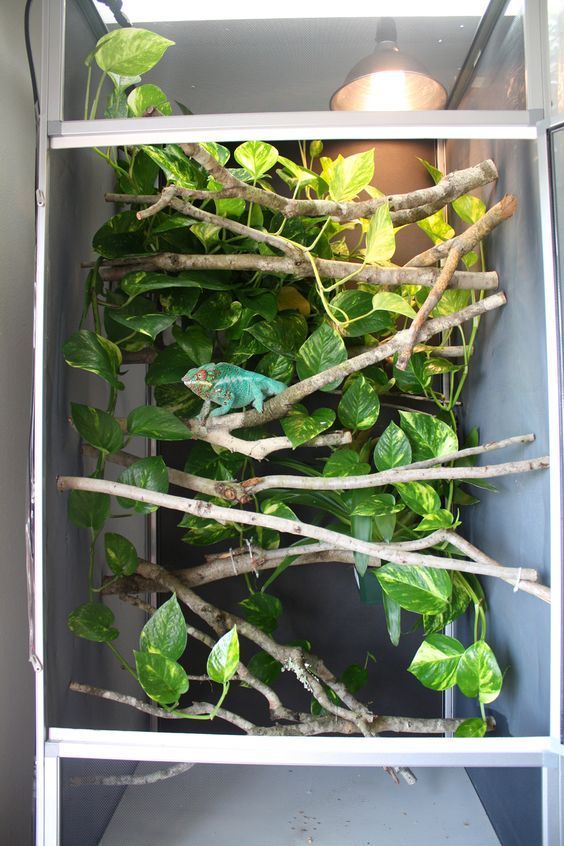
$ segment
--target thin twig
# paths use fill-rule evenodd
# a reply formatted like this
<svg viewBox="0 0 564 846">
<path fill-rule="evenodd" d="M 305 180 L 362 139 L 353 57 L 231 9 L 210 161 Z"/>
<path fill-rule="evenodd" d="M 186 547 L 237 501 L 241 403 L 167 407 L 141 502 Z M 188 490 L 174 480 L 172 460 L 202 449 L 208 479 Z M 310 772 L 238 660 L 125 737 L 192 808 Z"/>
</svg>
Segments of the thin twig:
<svg viewBox="0 0 564 846">
<path fill-rule="evenodd" d="M 226 229 L 237 235 L 248 237 L 274 248 L 291 257 L 298 263 L 301 258 L 301 251 L 289 240 L 262 230 L 252 228 L 230 218 L 223 217 L 204 210 L 184 200 L 175 198 L 174 194 L 179 189 L 175 189 L 166 204 L 182 214 L 199 221 Z M 136 215 L 138 219 L 144 219 L 152 216 L 162 209 L 162 194 L 160 199 L 153 205 L 145 209 L 138 211 Z"/>
<path fill-rule="evenodd" d="M 440 456 L 431 458 L 405 465 L 404 469 L 415 469 L 435 466 L 438 464 L 444 464 L 496 450 L 527 443 L 531 443 L 535 441 L 535 436 L 532 432 L 523 435 L 513 436 L 495 441 L 491 441 L 474 447 L 470 447 Z"/>
<path fill-rule="evenodd" d="M 139 700 L 132 696 L 71 681 L 68 688 L 72 691 L 82 693 L 127 705 L 146 714 L 163 719 L 185 719 L 184 715 L 198 715 L 210 714 L 216 707 L 208 703 L 195 703 L 186 708 L 168 711 L 156 705 Z M 221 707 L 217 712 L 218 717 L 238 727 L 246 733 L 251 733 L 255 727 L 251 722 Z"/>
</svg>

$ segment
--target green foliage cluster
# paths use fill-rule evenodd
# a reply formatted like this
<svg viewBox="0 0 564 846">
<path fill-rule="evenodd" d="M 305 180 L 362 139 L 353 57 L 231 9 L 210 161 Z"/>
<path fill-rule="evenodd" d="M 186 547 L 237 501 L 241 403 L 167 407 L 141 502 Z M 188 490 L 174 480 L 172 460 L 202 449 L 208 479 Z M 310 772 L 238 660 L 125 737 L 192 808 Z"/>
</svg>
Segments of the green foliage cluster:
<svg viewBox="0 0 564 846">
<path fill-rule="evenodd" d="M 313 258 L 354 261 L 360 265 L 392 266 L 397 235 L 386 203 L 370 218 L 342 224 L 327 217 L 290 218 L 237 197 L 213 199 L 213 194 L 198 205 L 219 216 L 283 238 L 311 261 L 313 281 L 265 271 L 183 269 L 179 271 L 130 270 L 117 282 L 104 282 L 103 260 L 138 263 L 162 253 L 178 255 L 277 256 L 276 250 L 263 242 L 164 208 L 153 216 L 138 220 L 135 206 L 117 211 L 92 237 L 99 259 L 87 278 L 82 326 L 63 347 L 66 363 L 103 378 L 110 388 L 106 410 L 72 404 L 72 423 L 83 440 L 98 450 L 97 477 L 103 476 L 107 458 L 137 436 L 166 441 L 187 441 L 193 437 L 185 421 L 197 415 L 202 402 L 179 381 L 188 369 L 214 361 L 229 362 L 288 384 L 303 380 L 385 340 L 408 325 L 429 291 L 413 284 L 390 291 L 355 279 L 357 272 L 344 279 L 321 280 Z M 308 463 L 286 455 L 277 461 L 300 474 L 327 477 L 360 476 L 450 454 L 460 447 L 454 410 L 466 379 L 477 328 L 476 320 L 469 334 L 457 328 L 446 333 L 440 345 L 460 344 L 464 355 L 455 363 L 433 346 L 417 348 L 404 372 L 391 360 L 330 384 L 311 400 L 293 406 L 281 422 L 236 433 L 250 440 L 283 433 L 295 449 L 336 426 L 351 432 L 352 442 Z M 424 638 L 408 670 L 425 686 L 440 691 L 454 685 L 479 702 L 482 718 L 465 722 L 459 734 L 479 736 L 485 732 L 484 706 L 499 694 L 503 677 L 485 637 L 484 594 L 476 578 L 456 572 L 390 564 L 368 569 L 368 557 L 355 552 L 357 574 L 379 586 L 390 637 L 399 643 L 402 610 L 418 614 Z M 439 529 L 459 526 L 459 507 L 478 501 L 459 482 L 394 483 L 383 488 L 346 491 L 272 490 L 253 498 L 256 511 L 298 521 L 302 507 L 317 509 L 319 523 L 362 540 L 392 543 L 424 537 Z M 321 141 L 300 146 L 300 161 L 292 161 L 267 142 L 248 141 L 231 150 L 216 142 L 203 145 L 207 152 L 245 183 L 271 191 L 275 182 L 284 184 L 291 197 L 327 198 L 340 202 L 381 194 L 373 186 L 374 151 L 332 159 L 324 155 Z M 115 86 L 105 111 L 108 116 L 141 116 L 152 108 L 170 114 L 170 103 L 155 85 L 139 85 L 141 75 L 157 62 L 171 42 L 142 30 L 128 29 L 105 35 L 87 61 L 90 76 L 94 61 Z M 69 498 L 69 516 L 76 525 L 90 531 L 90 601 L 72 613 L 68 624 L 77 635 L 114 646 L 118 633 L 110 610 L 94 601 L 93 548 L 102 535 L 108 568 L 116 579 L 136 572 L 137 551 L 123 535 L 102 531 L 110 514 L 110 496 L 73 490 Z M 170 710 L 188 689 L 188 675 L 178 662 L 186 647 L 186 626 L 175 596 L 157 611 L 142 631 L 133 666 L 119 656 L 150 698 Z M 176 144 L 140 146 L 102 154 L 115 171 L 120 193 L 151 194 L 166 184 L 209 193 L 222 187 Z M 243 538 L 266 550 L 280 546 L 280 535 L 272 529 L 243 527 L 186 514 L 179 523 L 186 544 L 202 547 Z M 185 468 L 191 474 L 224 481 L 256 477 L 257 465 L 249 458 L 194 439 Z M 132 409 L 125 421 L 115 418 L 116 396 L 123 388 L 123 357 L 140 350 L 151 353 L 146 378 L 157 404 Z M 248 622 L 272 635 L 283 611 L 280 601 L 267 591 L 295 558 L 289 554 L 258 590 L 251 586 L 241 609 Z M 237 634 L 234 628 L 212 649 L 206 671 L 221 686 L 220 706 L 239 661 Z M 138 460 L 120 474 L 119 481 L 148 490 L 167 492 L 169 475 L 161 457 Z M 475 640 L 468 647 L 440 632 L 470 607 L 475 611 Z M 247 665 L 253 674 L 271 685 L 283 667 L 267 653 L 258 652 Z M 455 234 L 441 211 L 417 224 L 436 245 Z M 480 296 L 468 290 L 447 290 L 433 315 L 456 312 Z M 476 222 L 486 210 L 480 200 L 466 195 L 452 204 L 454 214 L 466 222 Z M 341 679 L 354 692 L 366 679 L 368 666 L 352 665 Z M 126 513 L 147 513 L 156 507 L 120 497 L 117 502 Z M 432 553 L 454 557 L 458 552 L 442 541 Z M 483 257 L 472 253 L 464 257 L 467 267 L 483 267 Z M 86 115 L 96 115 L 102 83 L 90 107 L 87 97 Z M 396 414 L 383 414 L 383 402 L 400 408 Z M 476 430 L 465 437 L 464 446 L 477 444 Z M 442 176 L 430 163 L 422 162 L 435 180 Z M 297 555 L 305 550 L 302 539 L 293 546 Z M 312 713 L 321 713 L 321 705 L 313 701 Z M 84 328 L 91 313 L 94 329 Z"/>
</svg>

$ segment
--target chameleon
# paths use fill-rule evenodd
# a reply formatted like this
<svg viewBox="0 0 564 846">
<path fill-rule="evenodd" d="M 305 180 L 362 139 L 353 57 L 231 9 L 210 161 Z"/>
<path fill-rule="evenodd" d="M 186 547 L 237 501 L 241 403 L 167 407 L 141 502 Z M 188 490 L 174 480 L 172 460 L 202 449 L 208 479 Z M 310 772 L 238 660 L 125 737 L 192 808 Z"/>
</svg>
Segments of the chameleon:
<svg viewBox="0 0 564 846">
<path fill-rule="evenodd" d="M 204 400 L 204 404 L 197 418 L 202 423 L 208 416 L 212 417 L 224 415 L 234 408 L 241 408 L 251 403 L 258 412 L 262 412 L 264 399 L 280 393 L 288 387 L 283 383 L 260 374 L 247 371 L 233 364 L 220 362 L 206 364 L 189 370 L 182 379 L 183 383 L 200 398 Z M 218 403 L 217 407 L 210 412 L 211 402 Z"/>
</svg>

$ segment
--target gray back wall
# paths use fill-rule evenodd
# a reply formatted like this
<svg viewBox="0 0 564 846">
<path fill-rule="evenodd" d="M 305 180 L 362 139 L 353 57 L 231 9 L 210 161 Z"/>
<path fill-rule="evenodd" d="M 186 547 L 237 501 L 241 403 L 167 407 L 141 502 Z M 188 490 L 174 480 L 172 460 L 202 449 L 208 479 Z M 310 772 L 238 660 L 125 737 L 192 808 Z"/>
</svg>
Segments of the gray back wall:
<svg viewBox="0 0 564 846">
<path fill-rule="evenodd" d="M 34 738 L 33 672 L 28 661 L 28 637 L 25 568 L 24 525 L 25 519 L 32 364 L 32 308 L 34 265 L 34 157 L 35 135 L 32 95 L 24 49 L 23 24 L 23 3 L 19 0 L 4 0 L 0 14 L 0 74 L 5 83 L 0 87 L 0 113 L 8 118 L 3 120 L 0 135 L 0 193 L 2 200 L 0 220 L 0 356 L 2 363 L 0 370 L 0 432 L 3 438 L 0 453 L 0 472 L 3 488 L 0 522 L 2 585 L 0 595 L 0 634 L 3 640 L 0 655 L 0 762 L 0 842 L 7 844 L 28 844 L 32 829 L 32 789 Z M 34 35 L 38 33 L 39 14 L 33 14 Z M 39 62 L 38 39 L 34 38 L 36 61 Z"/>
</svg>

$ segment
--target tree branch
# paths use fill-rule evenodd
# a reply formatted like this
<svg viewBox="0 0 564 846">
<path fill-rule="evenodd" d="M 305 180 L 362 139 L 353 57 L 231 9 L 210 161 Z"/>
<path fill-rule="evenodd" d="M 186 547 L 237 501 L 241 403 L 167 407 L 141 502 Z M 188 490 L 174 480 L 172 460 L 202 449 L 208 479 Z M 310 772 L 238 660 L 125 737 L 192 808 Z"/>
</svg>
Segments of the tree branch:
<svg viewBox="0 0 564 846">
<path fill-rule="evenodd" d="M 262 413 L 252 410 L 211 418 L 206 421 L 206 427 L 200 426 L 192 420 L 190 424 L 195 435 L 199 437 L 216 428 L 222 428 L 230 431 L 245 427 L 260 425 L 284 416 L 293 405 L 331 382 L 338 381 L 353 373 L 391 357 L 402 349 L 405 343 L 408 329 L 395 334 L 390 340 L 348 360 L 292 385 L 265 403 Z M 439 333 L 500 307 L 506 303 L 505 293 L 499 292 L 470 305 L 458 312 L 428 321 L 421 331 L 419 340 L 424 341 Z"/>
<path fill-rule="evenodd" d="M 297 279 L 312 278 L 313 272 L 310 260 L 304 263 L 301 251 L 298 261 L 289 256 L 267 256 L 256 253 L 242 254 L 185 254 L 164 252 L 159 254 L 122 259 L 108 260 L 100 268 L 100 277 L 106 281 L 119 281 L 131 271 L 159 271 L 177 273 L 186 270 L 256 271 L 290 275 Z M 355 280 L 380 285 L 395 287 L 406 284 L 433 287 L 440 273 L 440 269 L 433 267 L 410 267 L 388 268 L 361 264 L 357 262 L 324 259 L 312 256 L 315 265 L 320 277 L 338 280 L 353 275 Z M 498 286 L 498 277 L 496 271 L 480 272 L 456 271 L 449 285 L 452 289 L 471 290 L 495 290 Z M 253 238 L 259 230 L 249 229 L 248 235 Z"/>
<path fill-rule="evenodd" d="M 203 600 L 172 574 L 157 565 L 146 562 L 139 564 L 138 572 L 141 576 L 158 582 L 172 592 L 194 612 L 203 619 L 219 634 L 236 625 L 240 634 L 255 643 L 293 673 L 301 684 L 312 693 L 329 714 L 354 722 L 361 733 L 366 734 L 367 724 L 374 717 L 367 708 L 350 694 L 342 683 L 338 682 L 325 666 L 321 659 L 310 653 L 305 654 L 300 647 L 281 645 L 251 624 L 235 615 L 220 610 Z M 342 701 L 350 710 L 331 701 L 319 679 L 334 690 Z"/>
<path fill-rule="evenodd" d="M 453 238 L 436 245 L 414 257 L 407 263 L 405 267 L 426 267 L 434 264 L 447 256 L 453 249 L 459 251 L 463 255 L 471 250 L 496 227 L 514 214 L 517 208 L 517 200 L 515 196 L 507 194 L 495 205 L 484 214 L 482 218 L 459 235 Z"/>
<path fill-rule="evenodd" d="M 250 623 L 226 612 L 220 610 L 203 600 L 172 573 L 149 562 L 139 561 L 138 572 L 141 578 L 156 582 L 177 595 L 189 608 L 209 625 L 219 635 L 236 625 L 241 635 L 252 641 L 294 673 L 302 685 L 313 694 L 328 712 L 346 719 L 352 719 L 362 733 L 365 729 L 365 720 L 373 716 L 369 710 L 347 691 L 346 687 L 333 676 L 320 658 L 308 652 L 306 656 L 301 648 L 280 645 Z M 275 707 L 275 715 L 284 719 L 295 719 L 295 714 L 282 706 L 276 694 L 269 687 L 270 697 L 262 690 L 269 702 L 276 700 Z M 335 705 L 328 697 L 319 679 L 333 689 L 344 704 L 351 708 L 350 714 L 345 708 Z M 247 683 L 257 683 L 267 689 L 243 667 Z"/>
<path fill-rule="evenodd" d="M 443 558 L 400 550 L 387 544 L 365 542 L 315 525 L 258 513 L 226 508 L 204 501 L 197 501 L 146 490 L 130 485 L 126 485 L 102 479 L 60 476 L 57 481 L 57 486 L 60 491 L 75 489 L 108 494 L 168 508 L 225 523 L 232 522 L 245 525 L 261 526 L 281 532 L 315 539 L 331 544 L 334 548 L 361 552 L 373 557 L 382 558 L 392 563 L 411 566 L 426 566 L 431 568 L 467 571 L 468 563 L 455 559 Z M 489 565 L 479 563 L 472 565 L 471 572 L 494 575 Z M 138 571 L 141 576 L 156 565 L 141 564 Z M 157 580 L 165 584 L 162 578 Z"/>
<path fill-rule="evenodd" d="M 257 726 L 221 708 L 217 716 L 240 728 L 248 734 L 256 736 L 310 736 L 326 734 L 354 735 L 360 733 L 350 721 L 332 717 L 313 717 L 308 714 L 301 714 L 299 723 L 295 725 Z M 442 734 L 454 732 L 463 721 L 463 718 L 426 718 L 395 716 L 375 716 L 369 730 L 372 737 L 384 732 L 416 734 Z M 163 719 L 183 719 L 177 713 L 168 711 L 123 694 L 71 681 L 70 689 L 76 692 L 97 697 L 127 705 L 145 713 L 149 713 Z M 213 706 L 208 703 L 197 703 L 191 707 L 198 709 L 198 713 L 209 713 Z M 495 718 L 487 717 L 488 731 L 495 729 Z M 191 712 L 191 708 L 184 711 Z"/>
<path fill-rule="evenodd" d="M 235 220 L 208 212 L 186 201 L 175 198 L 173 194 L 179 191 L 175 188 L 173 193 L 166 196 L 170 197 L 165 205 L 169 205 L 177 211 L 193 219 L 223 228 L 243 237 L 249 237 L 258 242 L 263 243 L 291 257 L 298 263 L 303 260 L 303 252 L 287 239 L 273 234 L 244 225 Z M 136 215 L 138 219 L 144 219 L 154 215 L 163 208 L 162 195 L 160 199 L 153 205 L 143 210 L 138 211 Z"/>
<path fill-rule="evenodd" d="M 185 154 L 197 161 L 223 188 L 218 192 L 195 192 L 189 189 L 177 189 L 183 196 L 201 199 L 209 199 L 235 196 L 279 212 L 286 217 L 307 216 L 329 217 L 341 223 L 372 216 L 380 206 L 388 202 L 394 225 L 410 223 L 428 216 L 463 194 L 494 181 L 498 175 L 496 165 L 490 159 L 472 167 L 445 175 L 437 185 L 405 194 L 393 195 L 364 201 L 336 202 L 327 200 L 290 199 L 269 191 L 249 185 L 239 180 L 198 144 L 180 144 Z"/>
<path fill-rule="evenodd" d="M 500 576 L 504 581 L 513 586 L 514 591 L 519 590 L 530 594 L 549 604 L 551 603 L 551 592 L 550 588 L 533 580 L 521 579 L 522 572 L 519 568 L 515 576 L 506 577 Z M 495 560 L 473 545 L 469 541 L 450 530 L 443 530 L 445 539 L 463 553 L 478 562 L 485 564 L 498 564 Z"/>
<path fill-rule="evenodd" d="M 253 441 L 249 441 L 235 437 L 223 428 L 217 428 L 209 429 L 193 419 L 184 421 L 190 428 L 195 438 L 249 457 L 256 460 L 261 461 L 272 453 L 280 450 L 293 448 L 290 440 L 284 436 L 264 438 Z M 303 446 L 318 448 L 344 445 L 350 443 L 352 439 L 351 431 L 336 431 L 331 433 L 320 435 L 308 442 Z"/>
<path fill-rule="evenodd" d="M 549 456 L 477 467 L 439 467 L 419 468 L 399 467 L 373 474 L 358 476 L 338 477 L 286 475 L 276 475 L 248 480 L 242 483 L 245 490 L 254 493 L 275 488 L 303 490 L 355 490 L 416 481 L 455 480 L 467 480 L 498 477 L 546 469 L 549 465 Z M 435 458 L 434 464 L 439 463 Z"/>
<path fill-rule="evenodd" d="M 179 763 L 166 768 L 142 775 L 86 776 L 79 776 L 71 778 L 69 783 L 73 786 L 93 785 L 98 786 L 139 786 L 151 784 L 170 779 L 187 771 L 193 767 L 194 763 Z M 92 691 L 100 690 L 92 687 Z M 95 692 L 90 695 L 97 695 Z M 78 692 L 87 692 L 85 691 L 75 691 Z"/>
<path fill-rule="evenodd" d="M 460 248 L 453 248 L 448 254 L 448 256 L 439 276 L 424 302 L 421 306 L 407 331 L 406 340 L 403 348 L 398 357 L 396 367 L 404 372 L 409 362 L 414 347 L 417 342 L 420 331 L 431 312 L 439 302 L 443 294 L 446 290 L 455 272 L 462 255 Z"/>
<path fill-rule="evenodd" d="M 186 719 L 184 715 L 197 716 L 210 714 L 216 707 L 208 703 L 195 703 L 186 708 L 170 711 L 164 709 L 156 705 L 142 701 L 132 696 L 71 681 L 68 688 L 75 692 L 86 694 L 130 706 L 143 713 L 163 719 Z M 236 726 L 246 733 L 251 734 L 255 726 L 249 721 L 221 707 L 217 712 L 218 717 Z"/>
<path fill-rule="evenodd" d="M 208 495 L 243 504 L 249 502 L 252 497 L 238 482 L 217 481 L 193 475 L 167 466 L 167 473 L 170 484 Z M 129 467 L 138 461 L 140 457 L 122 450 L 118 452 L 108 455 L 106 460 L 112 464 L 124 467 Z M 87 444 L 83 444 L 82 449 L 83 455 L 96 460 L 99 454 L 97 449 Z"/>
<path fill-rule="evenodd" d="M 436 307 L 450 283 L 454 274 L 463 255 L 468 252 L 502 222 L 513 215 L 517 207 L 517 199 L 511 195 L 505 195 L 501 201 L 484 214 L 482 218 L 457 237 L 436 247 L 417 257 L 407 264 L 413 265 L 433 263 L 440 257 L 446 256 L 446 260 L 439 276 L 408 330 L 408 338 L 405 346 L 398 358 L 397 365 L 398 369 L 405 370 L 408 363 L 422 327 L 432 311 Z"/>
<path fill-rule="evenodd" d="M 430 467 L 478 455 L 492 451 L 509 447 L 521 444 L 531 443 L 535 441 L 535 436 L 532 432 L 518 436 L 513 436 L 495 441 L 491 441 L 474 447 L 469 447 L 455 452 L 405 465 L 404 469 L 412 469 Z"/>
<path fill-rule="evenodd" d="M 284 707 L 279 697 L 271 687 L 253 675 L 243 663 L 239 662 L 237 669 L 236 678 L 258 692 L 267 700 L 270 715 L 273 720 L 282 719 L 292 721 L 296 719 L 296 713 Z M 133 576 L 130 582 L 128 577 L 109 582 L 109 590 L 103 588 L 102 593 L 118 593 L 120 599 L 142 610 L 150 616 L 154 614 L 156 609 L 129 593 L 135 580 L 141 584 L 140 592 L 159 592 L 159 585 L 136 576 Z M 215 644 L 213 638 L 191 625 L 186 623 L 187 634 L 191 637 L 200 641 L 211 650 Z M 118 582 L 121 586 L 119 591 L 112 590 Z"/>
</svg>

